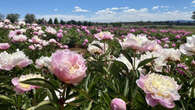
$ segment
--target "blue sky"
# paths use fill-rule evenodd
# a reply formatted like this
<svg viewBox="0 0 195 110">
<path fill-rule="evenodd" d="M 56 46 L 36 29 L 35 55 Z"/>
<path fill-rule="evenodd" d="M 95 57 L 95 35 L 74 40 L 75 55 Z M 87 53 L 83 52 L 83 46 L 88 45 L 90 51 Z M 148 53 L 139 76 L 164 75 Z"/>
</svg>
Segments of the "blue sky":
<svg viewBox="0 0 195 110">
<path fill-rule="evenodd" d="M 195 0 L 1 0 L 0 3 L 0 13 L 6 14 L 11 13 L 19 13 L 21 16 L 21 20 L 26 13 L 34 13 L 38 18 L 42 18 L 42 17 L 47 19 L 51 17 L 52 18 L 58 17 L 60 19 L 68 20 L 72 19 L 77 20 L 83 20 L 103 22 L 122 21 L 146 21 L 175 20 L 190 20 L 191 15 L 192 11 L 195 11 Z"/>
</svg>

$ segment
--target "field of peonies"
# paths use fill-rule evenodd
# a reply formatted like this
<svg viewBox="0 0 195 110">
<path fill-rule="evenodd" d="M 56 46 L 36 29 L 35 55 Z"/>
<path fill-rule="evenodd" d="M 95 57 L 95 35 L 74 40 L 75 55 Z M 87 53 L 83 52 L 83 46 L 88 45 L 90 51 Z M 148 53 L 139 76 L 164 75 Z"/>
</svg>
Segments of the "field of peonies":
<svg viewBox="0 0 195 110">
<path fill-rule="evenodd" d="M 20 22 L 13 24 L 8 20 L 0 21 L 0 110 L 165 110 L 169 109 L 178 110 L 195 110 L 195 34 L 181 30 L 166 29 L 136 28 L 93 26 L 59 25 L 49 25 L 27 24 L 24 22 Z"/>
</svg>

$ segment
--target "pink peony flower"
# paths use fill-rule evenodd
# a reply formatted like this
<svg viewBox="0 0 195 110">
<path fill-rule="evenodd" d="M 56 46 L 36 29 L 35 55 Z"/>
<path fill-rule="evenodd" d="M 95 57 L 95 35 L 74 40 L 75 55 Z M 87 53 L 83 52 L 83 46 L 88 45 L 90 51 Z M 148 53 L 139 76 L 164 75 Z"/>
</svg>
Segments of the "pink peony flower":
<svg viewBox="0 0 195 110">
<path fill-rule="evenodd" d="M 170 45 L 166 44 L 165 43 L 164 48 L 169 48 L 169 46 Z"/>
<path fill-rule="evenodd" d="M 98 33 L 94 35 L 96 39 L 97 38 L 99 40 L 113 39 L 113 37 L 114 35 L 109 32 L 102 32 Z"/>
<path fill-rule="evenodd" d="M 161 40 L 157 40 L 157 43 L 160 44 L 161 44 Z"/>
<path fill-rule="evenodd" d="M 87 68 L 85 64 L 85 60 L 81 55 L 67 49 L 65 50 L 59 50 L 52 54 L 51 69 L 51 70 L 57 77 L 58 78 L 62 81 L 69 84 L 76 84 L 82 81 L 83 79 L 86 75 L 86 70 Z"/>
<path fill-rule="evenodd" d="M 8 43 L 7 43 L 0 43 L 0 50 L 6 50 L 11 47 L 10 46 Z"/>
<path fill-rule="evenodd" d="M 40 88 L 37 86 L 31 85 L 22 83 L 23 81 L 35 78 L 42 78 L 42 79 L 44 78 L 40 75 L 33 74 L 29 74 L 27 75 L 23 75 L 18 78 L 18 77 L 13 78 L 11 81 L 14 86 L 15 86 L 14 90 L 18 93 L 23 93 L 29 91 L 33 89 Z"/>
<path fill-rule="evenodd" d="M 195 55 L 195 35 L 190 36 L 192 37 L 187 37 L 187 43 L 181 45 L 180 47 L 180 51 L 184 54 L 188 56 L 190 56 Z"/>
<path fill-rule="evenodd" d="M 50 67 L 51 63 L 51 57 L 47 57 L 41 56 L 40 58 L 36 60 L 35 65 L 36 63 L 35 67 L 39 69 L 43 68 L 44 67 L 50 68 L 51 66 Z"/>
<path fill-rule="evenodd" d="M 56 43 L 58 42 L 54 39 L 50 39 L 49 42 L 50 43 Z"/>
<path fill-rule="evenodd" d="M 16 35 L 13 37 L 12 38 L 12 42 L 23 42 L 27 40 L 27 39 L 26 35 L 20 34 L 21 35 Z"/>
<path fill-rule="evenodd" d="M 87 42 L 88 44 L 88 39 L 85 39 L 82 45 L 85 46 L 86 46 Z"/>
<path fill-rule="evenodd" d="M 114 98 L 111 102 L 111 109 L 114 110 L 126 110 L 126 104 L 123 100 L 118 98 Z"/>
<path fill-rule="evenodd" d="M 34 43 L 40 43 L 42 40 L 37 36 L 35 36 L 31 38 L 33 44 Z"/>
<path fill-rule="evenodd" d="M 172 47 L 176 47 L 176 44 L 174 43 L 173 42 Z"/>
<path fill-rule="evenodd" d="M 161 51 L 162 47 L 156 42 L 158 41 L 147 41 L 143 46 L 143 50 L 148 51 Z"/>
<path fill-rule="evenodd" d="M 195 65 L 195 61 L 194 59 L 191 63 L 194 67 Z"/>
<path fill-rule="evenodd" d="M 34 45 L 30 45 L 28 48 L 32 50 L 35 50 L 36 49 Z"/>
<path fill-rule="evenodd" d="M 153 107 L 157 105 L 157 104 L 161 104 L 163 106 L 167 108 L 174 108 L 175 106 L 174 100 L 180 100 L 180 95 L 178 94 L 178 90 L 181 88 L 174 79 L 170 77 L 157 74 L 153 73 L 152 74 L 148 74 L 144 76 L 144 75 L 141 74 L 140 78 L 136 81 L 137 85 L 142 89 L 143 89 L 146 94 L 146 100 L 147 104 L 148 104 Z"/>
<path fill-rule="evenodd" d="M 63 33 L 57 33 L 57 37 L 60 38 L 64 37 L 63 36 Z"/>
<path fill-rule="evenodd" d="M 16 66 L 20 67 L 21 68 L 25 67 L 33 63 L 32 60 L 28 59 L 28 58 L 24 53 L 24 52 L 17 50 L 17 52 L 10 54 L 5 51 L 1 53 L 0 54 L 0 70 L 7 70 L 7 71 L 11 70 Z"/>
<path fill-rule="evenodd" d="M 174 38 L 179 39 L 182 37 L 180 35 L 175 35 L 177 36 Z"/>
<path fill-rule="evenodd" d="M 146 36 L 147 35 L 140 35 L 142 34 L 135 36 L 135 35 L 130 33 L 130 35 L 129 33 L 123 41 L 120 41 L 120 43 L 123 49 L 129 48 L 140 51 L 146 51 L 145 48 L 146 50 L 146 43 L 148 46 L 147 47 L 149 47 L 149 46 L 147 42 L 149 42 L 149 41 Z"/>
<path fill-rule="evenodd" d="M 56 29 L 55 29 L 51 27 L 47 27 L 45 31 L 48 33 L 52 34 L 56 34 L 57 33 Z"/>
<path fill-rule="evenodd" d="M 63 30 L 61 29 L 57 32 L 62 33 L 63 33 Z"/>
</svg>

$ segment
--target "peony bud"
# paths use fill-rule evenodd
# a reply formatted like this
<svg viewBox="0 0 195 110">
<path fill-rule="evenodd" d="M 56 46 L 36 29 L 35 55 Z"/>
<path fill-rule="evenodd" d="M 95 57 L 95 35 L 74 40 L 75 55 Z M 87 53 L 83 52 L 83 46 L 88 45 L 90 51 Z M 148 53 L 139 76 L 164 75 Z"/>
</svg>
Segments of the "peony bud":
<svg viewBox="0 0 195 110">
<path fill-rule="evenodd" d="M 126 110 L 126 104 L 122 99 L 116 98 L 112 100 L 111 103 L 111 109 L 114 110 Z"/>
</svg>

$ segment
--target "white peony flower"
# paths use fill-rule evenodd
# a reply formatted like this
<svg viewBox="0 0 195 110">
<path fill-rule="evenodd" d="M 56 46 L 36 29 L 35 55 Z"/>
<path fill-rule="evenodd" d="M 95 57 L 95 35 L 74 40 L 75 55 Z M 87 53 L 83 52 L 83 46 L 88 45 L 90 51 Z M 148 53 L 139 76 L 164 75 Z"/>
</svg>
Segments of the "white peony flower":
<svg viewBox="0 0 195 110">
<path fill-rule="evenodd" d="M 47 57 L 41 56 L 40 58 L 36 60 L 35 65 L 36 63 L 35 67 L 40 69 L 41 68 L 45 67 L 50 68 L 51 64 L 51 57 Z"/>
<path fill-rule="evenodd" d="M 27 37 L 25 35 L 21 34 L 19 35 L 17 35 L 13 36 L 12 41 L 15 42 L 23 42 L 27 40 Z"/>
<path fill-rule="evenodd" d="M 51 34 L 56 34 L 57 32 L 54 28 L 50 27 L 47 27 L 45 31 Z"/>
<path fill-rule="evenodd" d="M 171 48 L 167 49 L 163 49 L 160 51 L 161 55 L 163 55 L 166 59 L 167 60 L 176 61 L 180 61 L 181 52 L 177 49 Z"/>
<path fill-rule="evenodd" d="M 129 71 L 133 69 L 132 65 L 126 57 L 122 54 L 120 54 L 120 56 L 115 60 L 122 62 L 123 63 L 128 67 Z M 139 63 L 141 61 L 136 58 L 135 61 L 135 65 L 134 63 L 135 67 L 136 69 Z"/>
<path fill-rule="evenodd" d="M 10 54 L 5 51 L 1 53 L 0 54 L 0 69 L 2 70 L 6 70 L 8 71 L 12 69 L 16 66 L 20 67 L 21 68 L 28 66 L 28 65 L 33 63 L 32 60 L 28 59 L 28 58 L 24 53 L 24 52 L 17 50 L 17 52 Z"/>
<path fill-rule="evenodd" d="M 156 56 L 156 59 L 154 59 L 154 62 L 148 63 L 147 66 L 152 66 L 153 63 L 155 71 L 160 72 L 162 71 L 163 66 L 166 66 L 167 61 L 165 60 L 166 58 L 158 52 L 146 52 L 146 54 L 142 54 L 140 58 L 140 61 L 142 61 L 146 59 L 155 58 Z"/>
<path fill-rule="evenodd" d="M 132 34 L 128 34 L 124 40 L 122 41 L 120 41 L 120 43 L 123 49 L 129 48 L 140 51 L 145 51 L 145 49 L 144 45 L 147 44 L 148 40 L 149 41 L 146 36 L 147 35 L 142 35 L 142 34 L 135 36 L 137 35 Z"/>
<path fill-rule="evenodd" d="M 187 43 L 184 44 L 180 46 L 180 50 L 183 54 L 188 55 L 188 56 L 195 55 L 195 35 L 190 36 L 192 37 L 187 37 Z"/>
<path fill-rule="evenodd" d="M 103 43 L 102 43 L 99 41 L 93 41 L 90 45 L 89 43 L 87 50 L 92 54 L 104 54 L 104 50 L 105 52 L 108 48 L 108 44 L 103 45 L 105 44 Z M 102 48 L 100 48 L 95 45 L 98 45 Z M 104 46 L 105 46 L 105 47 L 104 48 Z"/>
</svg>

